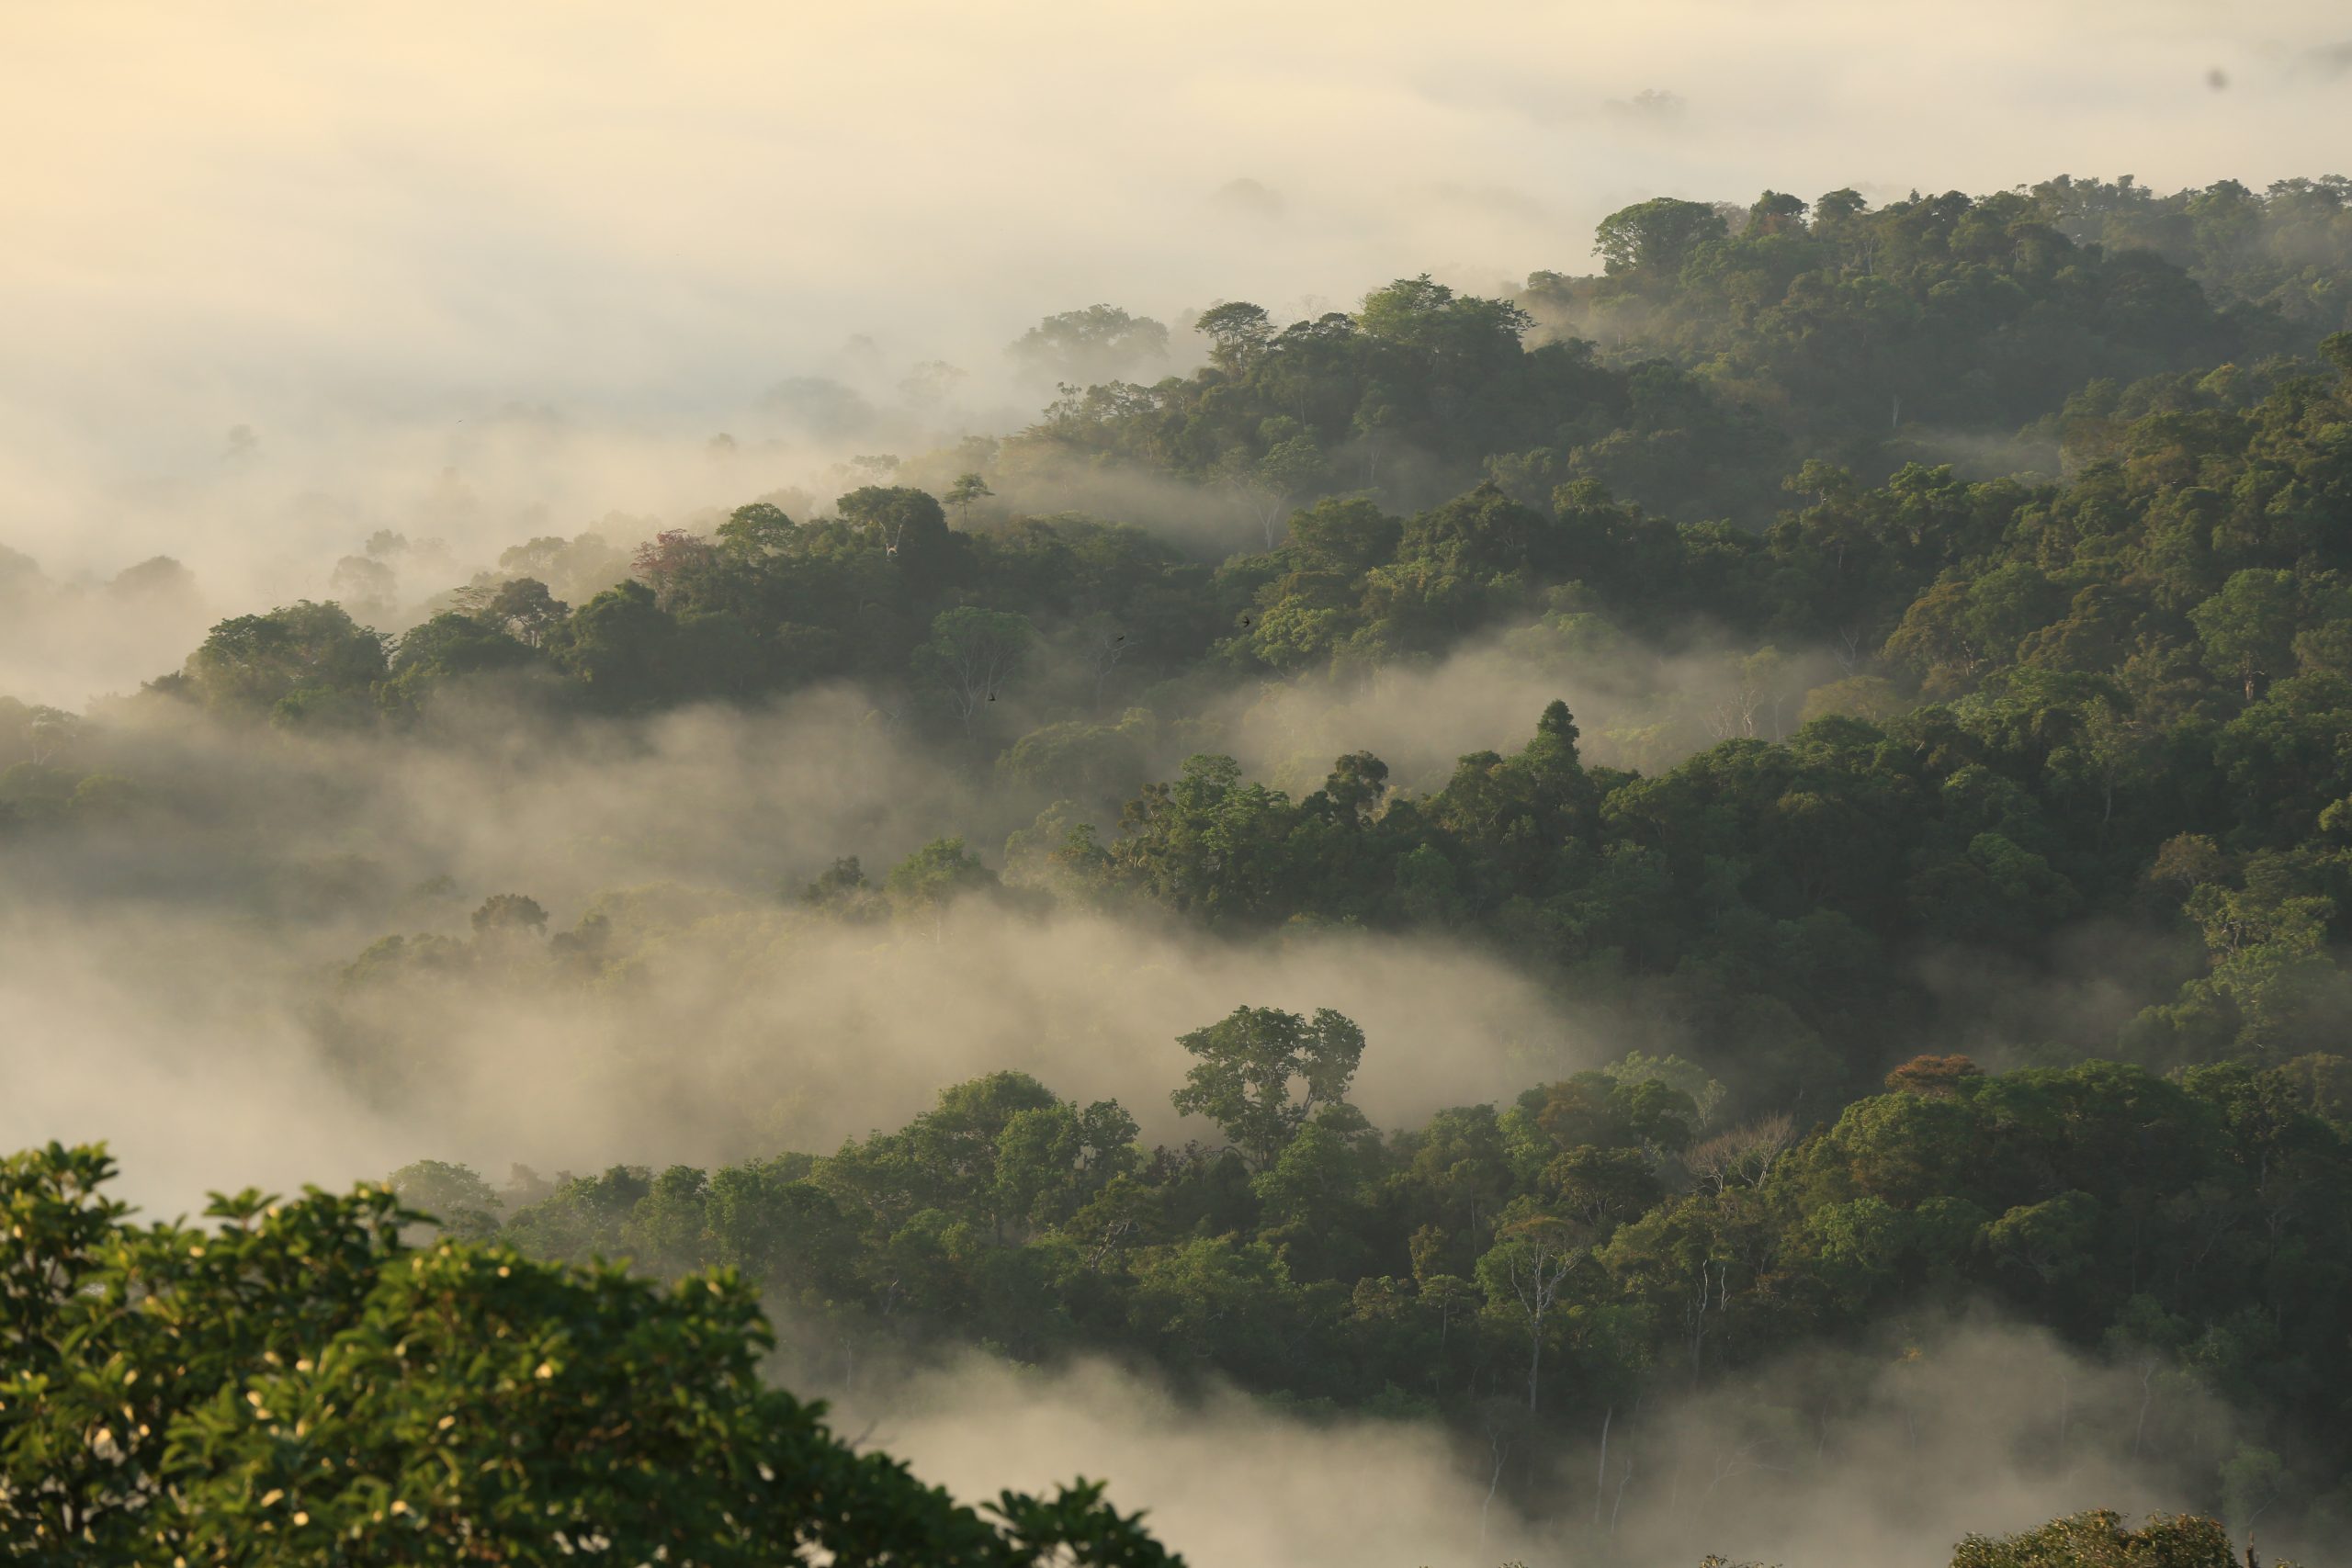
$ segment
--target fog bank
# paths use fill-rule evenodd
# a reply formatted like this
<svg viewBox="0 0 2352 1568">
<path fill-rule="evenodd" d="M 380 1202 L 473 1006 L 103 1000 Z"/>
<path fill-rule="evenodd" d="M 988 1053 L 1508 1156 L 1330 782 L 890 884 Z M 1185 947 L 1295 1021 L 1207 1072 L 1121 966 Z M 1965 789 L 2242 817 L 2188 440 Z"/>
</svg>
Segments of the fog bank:
<svg viewBox="0 0 2352 1568">
<path fill-rule="evenodd" d="M 1170 323 L 1218 299 L 1251 298 L 1285 319 L 1351 305 L 1364 289 L 1420 271 L 1487 293 L 1541 269 L 1588 271 L 1593 222 L 1652 194 L 1747 201 L 1766 186 L 1806 195 L 1849 185 L 1880 202 L 1918 188 L 1997 189 L 2064 171 L 2174 186 L 2307 175 L 2309 130 L 2346 106 L 2339 8 L 2312 0 L 2142 6 L 2126 29 L 2098 4 L 1860 6 L 1850 0 L 1565 8 L 1489 0 L 1436 14 L 1312 6 L 973 9 L 924 0 L 786 17 L 744 6 L 415 6 L 373 15 L 254 1 L 217 15 L 157 5 L 12 8 L 0 21 L 0 139 L 18 153 L 0 198 L 0 540 L 66 581 L 102 580 L 154 553 L 186 561 L 215 604 L 243 608 L 308 592 L 358 536 L 436 513 L 454 484 L 472 510 L 422 527 L 454 548 L 585 526 L 613 508 L 674 522 L 786 483 L 809 485 L 844 457 L 1002 432 L 1030 417 L 1052 389 L 1017 376 L 1004 347 L 1043 315 L 1105 299 Z M 153 671 L 142 649 L 40 694 L 68 702 Z"/>
<path fill-rule="evenodd" d="M 2231 1441 L 2231 1418 L 2217 1403 L 2168 1377 L 2144 1388 L 2137 1367 L 2078 1355 L 2040 1330 L 1975 1315 L 1954 1323 L 1886 1325 L 1845 1348 L 1824 1348 L 1705 1393 L 1679 1392 L 1663 1368 L 1641 1406 L 1615 1412 L 1605 1468 L 1596 1437 L 1565 1451 L 1533 1450 L 1523 1411 L 1498 1399 L 1482 1435 L 1455 1437 L 1422 1419 L 1311 1419 L 1226 1390 L 1181 1400 L 1157 1380 L 1092 1362 L 1052 1373 L 971 1358 L 840 1399 L 838 1420 L 971 1500 L 1083 1475 L 1116 1477 L 1122 1506 L 1145 1508 L 1159 1537 L 1195 1562 L 1246 1568 L 1321 1568 L 1369 1562 L 1485 1568 L 1502 1562 L 1696 1565 L 1707 1554 L 1805 1568 L 1943 1568 L 1961 1536 L 2026 1529 L 2096 1502 L 2132 1515 L 2188 1506 L 2190 1478 Z M 1538 1478 L 1526 1513 L 1487 1495 L 1498 1453 L 1513 1480 Z"/>
</svg>

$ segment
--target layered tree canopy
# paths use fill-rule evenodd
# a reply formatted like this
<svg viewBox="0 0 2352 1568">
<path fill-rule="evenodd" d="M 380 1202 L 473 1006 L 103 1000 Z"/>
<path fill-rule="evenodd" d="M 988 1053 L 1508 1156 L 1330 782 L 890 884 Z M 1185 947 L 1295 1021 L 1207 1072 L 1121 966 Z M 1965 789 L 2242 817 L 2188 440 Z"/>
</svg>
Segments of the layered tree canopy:
<svg viewBox="0 0 2352 1568">
<path fill-rule="evenodd" d="M 0 695 L 0 893 L 107 932 L 106 987 L 146 986 L 175 908 L 287 961 L 220 978 L 372 1114 L 433 1108 L 464 1054 L 621 1019 L 607 1057 L 566 1036 L 566 1088 L 709 1118 L 698 1161 L 489 1178 L 439 1148 L 350 1197 L 223 1198 L 204 1227 L 132 1225 L 93 1149 L 25 1154 L 0 1177 L 15 1246 L 0 1279 L 0 1551 L 35 1562 L 757 1561 L 1151 1562 L 1161 1551 L 1091 1486 L 968 1510 L 831 1433 L 809 1394 L 956 1349 L 1046 1369 L 1102 1360 L 1193 1397 L 1230 1389 L 1295 1423 L 1418 1421 L 1494 1506 L 1555 1507 L 1565 1551 L 1606 1563 L 1633 1551 L 1620 1517 L 1792 1487 L 1924 1419 L 1926 1368 L 1990 1320 L 2048 1364 L 2056 1396 L 2017 1418 L 2004 1462 L 2041 1478 L 2100 1474 L 2196 1511 L 2134 1521 L 2099 1511 L 1959 1544 L 1957 1563 L 2216 1568 L 2251 1531 L 2308 1549 L 2352 1524 L 2352 186 L 2336 177 L 2175 192 L 2069 177 L 2003 192 L 1634 202 L 1515 289 L 1404 276 L 1293 319 L 1242 299 L 1160 322 L 1104 303 L 1046 318 L 1011 350 L 1046 408 L 1022 430 L 848 460 L 831 487 L 521 542 L 465 581 L 412 582 L 423 551 L 379 529 L 311 598 L 228 617 L 142 692 L 74 713 Z M 188 594 L 169 559 L 81 588 L 0 550 L 0 615 Z M 841 977 L 940 1010 L 910 1045 L 863 1010 L 778 1011 Z M 1335 988 L 1421 964 L 1476 981 L 1377 1014 Z M 976 1034 L 1008 1051 L 902 1084 L 869 1123 L 876 1080 Z M 848 392 L 814 381 L 778 389 L 814 429 Z M 1172 1018 L 1125 999 L 1143 972 L 1182 999 Z M 944 409 L 953 367 L 926 365 L 910 399 Z"/>
</svg>

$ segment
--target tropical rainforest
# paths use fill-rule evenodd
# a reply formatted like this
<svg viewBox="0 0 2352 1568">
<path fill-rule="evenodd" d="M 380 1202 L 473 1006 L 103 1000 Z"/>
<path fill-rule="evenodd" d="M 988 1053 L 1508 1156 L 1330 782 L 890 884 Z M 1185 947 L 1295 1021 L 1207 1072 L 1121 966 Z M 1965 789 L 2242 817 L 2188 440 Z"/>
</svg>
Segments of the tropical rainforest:
<svg viewBox="0 0 2352 1568">
<path fill-rule="evenodd" d="M 1222 299 L 1180 324 L 1199 363 L 1167 374 L 1170 328 L 1104 304 L 1046 319 L 1014 351 L 1059 385 L 1034 423 L 839 465 L 832 486 L 768 489 L 715 511 L 517 537 L 494 563 L 419 582 L 423 544 L 388 530 L 354 541 L 329 590 L 220 619 L 175 670 L 78 712 L 0 696 L 0 897 L 37 921 L 110 931 L 109 985 L 154 987 L 232 1034 L 277 1018 L 316 1092 L 418 1141 L 347 1195 L 220 1195 L 207 1227 L 130 1221 L 104 1149 L 51 1145 L 0 1167 L 0 1552 L 24 1562 L 982 1562 L 1167 1561 L 1116 1471 L 972 1509 L 838 1427 L 937 1379 L 1007 1377 L 1042 1401 L 1091 1376 L 1283 1464 L 1282 1444 L 1420 1442 L 1445 1483 L 1454 1560 L 1638 1562 L 1802 1552 L 1801 1519 L 1867 1490 L 1929 1510 L 1813 1559 L 2223 1568 L 2244 1548 L 2341 1561 L 2352 1496 L 2352 180 L 2180 190 L 2070 177 L 1996 194 L 1640 201 L 1600 225 L 1597 272 L 1545 271 L 1493 298 L 1414 276 L 1296 320 Z M 0 613 L 61 615 L 77 592 L 120 608 L 178 591 L 169 559 L 81 591 L 0 551 Z M 503 1125 L 534 1114 L 591 1133 L 548 1156 Z M 232 947 L 162 934 L 193 909 Z"/>
</svg>

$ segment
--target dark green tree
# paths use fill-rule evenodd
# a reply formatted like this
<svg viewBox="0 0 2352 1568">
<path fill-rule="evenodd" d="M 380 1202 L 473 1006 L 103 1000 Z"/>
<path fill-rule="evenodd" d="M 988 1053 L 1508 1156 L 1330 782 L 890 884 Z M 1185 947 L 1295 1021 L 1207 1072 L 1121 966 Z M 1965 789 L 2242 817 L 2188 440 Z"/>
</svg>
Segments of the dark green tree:
<svg viewBox="0 0 2352 1568">
<path fill-rule="evenodd" d="M 1266 1169 L 1317 1111 L 1345 1108 L 1344 1097 L 1365 1049 L 1363 1032 L 1352 1021 L 1330 1009 L 1317 1009 L 1312 1020 L 1276 1009 L 1240 1007 L 1221 1021 L 1182 1036 L 1179 1043 L 1198 1061 L 1188 1072 L 1186 1085 L 1170 1097 L 1180 1112 L 1204 1115 L 1216 1122 L 1255 1168 Z"/>
</svg>

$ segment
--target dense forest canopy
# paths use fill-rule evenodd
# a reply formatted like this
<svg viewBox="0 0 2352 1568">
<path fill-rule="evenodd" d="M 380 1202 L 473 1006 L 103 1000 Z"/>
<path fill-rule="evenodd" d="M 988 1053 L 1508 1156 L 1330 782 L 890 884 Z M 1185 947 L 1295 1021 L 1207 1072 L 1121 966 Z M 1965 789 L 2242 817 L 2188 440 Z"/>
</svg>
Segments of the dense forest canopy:
<svg viewBox="0 0 2352 1568">
<path fill-rule="evenodd" d="M 1596 273 L 1538 272 L 1508 299 L 1408 276 L 1298 321 L 1227 299 L 1190 321 L 1206 362 L 1145 384 L 1171 350 L 1166 326 L 1104 304 L 1046 319 L 1013 354 L 1060 390 L 1028 428 L 924 453 L 864 456 L 834 497 L 771 493 L 683 525 L 537 536 L 400 605 L 391 535 L 359 542 L 323 596 L 232 615 L 141 692 L 73 713 L 0 696 L 0 893 L 28 920 L 132 922 L 192 908 L 293 956 L 259 976 L 327 1082 L 377 1115 L 578 1090 L 700 1136 L 690 1159 L 612 1145 L 581 1176 L 427 1147 L 357 1198 L 228 1201 L 220 1237 L 124 1225 L 91 1151 L 17 1157 L 6 1192 L 43 1252 L 9 1272 L 0 1517 L 19 1556 L 89 1529 L 168 1555 L 227 1551 L 288 1451 L 243 1406 L 343 1408 L 334 1443 L 394 1461 L 429 1382 L 496 1483 L 452 1483 L 401 1529 L 633 1517 L 647 1471 L 567 1474 L 562 1447 L 497 1460 L 502 1422 L 582 1437 L 644 1367 L 692 1376 L 642 1461 L 703 1486 L 642 1541 L 723 1562 L 786 1537 L 845 1562 L 901 1560 L 824 1488 L 953 1544 L 932 1561 L 1159 1561 L 1158 1548 L 1087 1488 L 976 1515 L 840 1444 L 787 1386 L 848 1399 L 967 1350 L 1044 1371 L 1100 1359 L 1196 1399 L 1237 1389 L 1271 1420 L 1426 1426 L 1478 1494 L 1598 1562 L 1736 1543 L 1687 1534 L 1689 1492 L 1773 1521 L 1776 1490 L 1825 1484 L 1904 1425 L 1888 1484 L 1928 1486 L 1930 1367 L 2038 1358 L 2061 1394 L 2018 1401 L 1996 1439 L 2062 1524 L 1959 1548 L 1962 1563 L 2222 1563 L 2254 1529 L 2324 1561 L 2352 1522 L 2352 181 L 2335 176 L 2177 192 L 2069 177 L 1994 195 L 1641 201 L 1600 225 Z M 134 1301 L 198 1319 L 247 1279 L 300 1302 L 281 1323 L 244 1298 L 117 1429 L 97 1382 L 169 1362 Z M 306 1512 L 370 1543 L 392 1526 L 357 1479 Z M 454 1311 L 514 1326 L 514 1367 L 459 1365 Z M 611 1339 L 545 1390 L 517 1373 L 547 1334 Z M 32 562 L 0 552 L 0 605 L 64 603 Z M 332 1339 L 350 1390 L 278 1383 Z M 125 573 L 122 600 L 185 592 L 168 560 Z M 2214 1516 L 2132 1527 L 2098 1508 L 2130 1500 Z M 800 1491 L 753 1488 L 741 1455 L 768 1451 Z"/>
</svg>

